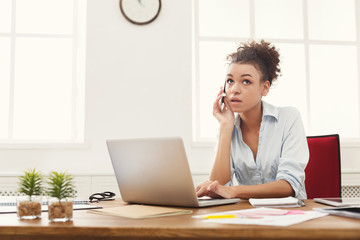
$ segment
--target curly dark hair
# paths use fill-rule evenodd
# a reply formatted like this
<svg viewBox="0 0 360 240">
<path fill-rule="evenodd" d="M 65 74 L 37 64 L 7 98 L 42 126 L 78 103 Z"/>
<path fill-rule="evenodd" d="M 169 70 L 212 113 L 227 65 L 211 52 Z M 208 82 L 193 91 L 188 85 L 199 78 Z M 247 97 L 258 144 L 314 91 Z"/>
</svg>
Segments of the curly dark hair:
<svg viewBox="0 0 360 240">
<path fill-rule="evenodd" d="M 232 53 L 227 56 L 227 60 L 229 61 L 229 64 L 236 63 L 247 63 L 254 64 L 255 68 L 257 68 L 262 74 L 262 78 L 261 80 L 265 82 L 267 79 L 270 83 L 270 85 L 277 79 L 281 72 L 279 64 L 280 60 L 279 57 L 280 55 L 277 49 L 270 43 L 263 40 L 259 43 L 252 40 L 252 41 L 241 43 L 236 52 Z"/>
</svg>

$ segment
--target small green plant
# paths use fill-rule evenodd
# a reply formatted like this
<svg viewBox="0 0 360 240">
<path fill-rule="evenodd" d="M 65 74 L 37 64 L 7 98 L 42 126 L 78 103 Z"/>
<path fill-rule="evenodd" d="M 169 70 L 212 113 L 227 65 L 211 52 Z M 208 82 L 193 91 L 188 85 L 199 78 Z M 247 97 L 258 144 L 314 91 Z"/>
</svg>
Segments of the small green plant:
<svg viewBox="0 0 360 240">
<path fill-rule="evenodd" d="M 19 192 L 24 194 L 30 197 L 30 200 L 33 195 L 41 195 L 43 190 L 42 185 L 43 178 L 40 172 L 38 172 L 34 169 L 32 169 L 25 171 L 25 174 L 18 179 L 20 180 L 19 184 Z"/>
<path fill-rule="evenodd" d="M 49 186 L 47 190 L 47 194 L 51 197 L 52 197 L 58 198 L 59 202 L 62 199 L 70 197 L 75 197 L 75 187 L 73 181 L 73 177 L 65 172 L 56 172 L 54 171 L 50 173 L 50 174 L 47 182 Z"/>
</svg>

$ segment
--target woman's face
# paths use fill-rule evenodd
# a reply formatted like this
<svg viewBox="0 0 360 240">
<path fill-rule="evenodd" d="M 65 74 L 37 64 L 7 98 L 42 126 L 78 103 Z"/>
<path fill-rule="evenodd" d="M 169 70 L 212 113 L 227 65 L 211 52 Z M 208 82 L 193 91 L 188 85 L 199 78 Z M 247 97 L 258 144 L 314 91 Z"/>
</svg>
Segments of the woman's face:
<svg viewBox="0 0 360 240">
<path fill-rule="evenodd" d="M 226 77 L 226 95 L 230 103 L 233 112 L 243 113 L 254 109 L 257 105 L 261 103 L 262 96 L 266 96 L 269 90 L 270 85 L 269 80 L 265 82 L 261 81 L 262 74 L 252 64 L 244 63 L 234 63 L 229 66 Z"/>
</svg>

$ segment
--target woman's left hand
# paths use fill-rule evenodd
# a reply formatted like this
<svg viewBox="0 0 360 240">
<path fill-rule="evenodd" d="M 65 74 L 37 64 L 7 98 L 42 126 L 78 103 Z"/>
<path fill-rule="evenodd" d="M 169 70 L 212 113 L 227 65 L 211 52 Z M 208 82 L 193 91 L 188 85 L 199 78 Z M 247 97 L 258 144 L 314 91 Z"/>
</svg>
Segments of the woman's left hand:
<svg viewBox="0 0 360 240">
<path fill-rule="evenodd" d="M 222 185 L 217 181 L 211 181 L 209 180 L 205 182 L 196 187 L 197 196 L 199 197 L 206 196 L 213 198 L 234 198 L 236 197 L 232 187 L 228 186 L 224 186 Z"/>
</svg>

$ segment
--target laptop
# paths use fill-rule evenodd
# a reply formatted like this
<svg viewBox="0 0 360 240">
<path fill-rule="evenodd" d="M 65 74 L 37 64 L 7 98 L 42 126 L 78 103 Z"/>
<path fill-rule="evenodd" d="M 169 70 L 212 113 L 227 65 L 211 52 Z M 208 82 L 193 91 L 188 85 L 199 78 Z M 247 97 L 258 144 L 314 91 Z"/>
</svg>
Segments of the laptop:
<svg viewBox="0 0 360 240">
<path fill-rule="evenodd" d="M 336 197 L 334 198 L 314 198 L 313 200 L 316 202 L 325 204 L 338 207 L 343 206 L 360 205 L 360 198 L 355 198 L 357 197 L 351 198 L 340 198 Z"/>
<path fill-rule="evenodd" d="M 178 137 L 173 137 L 169 138 L 126 139 L 110 140 L 106 141 L 116 178 L 123 201 L 131 203 L 157 205 L 188 207 L 204 207 L 227 204 L 237 203 L 241 199 L 204 199 L 198 200 L 195 190 L 182 139 Z"/>
</svg>

